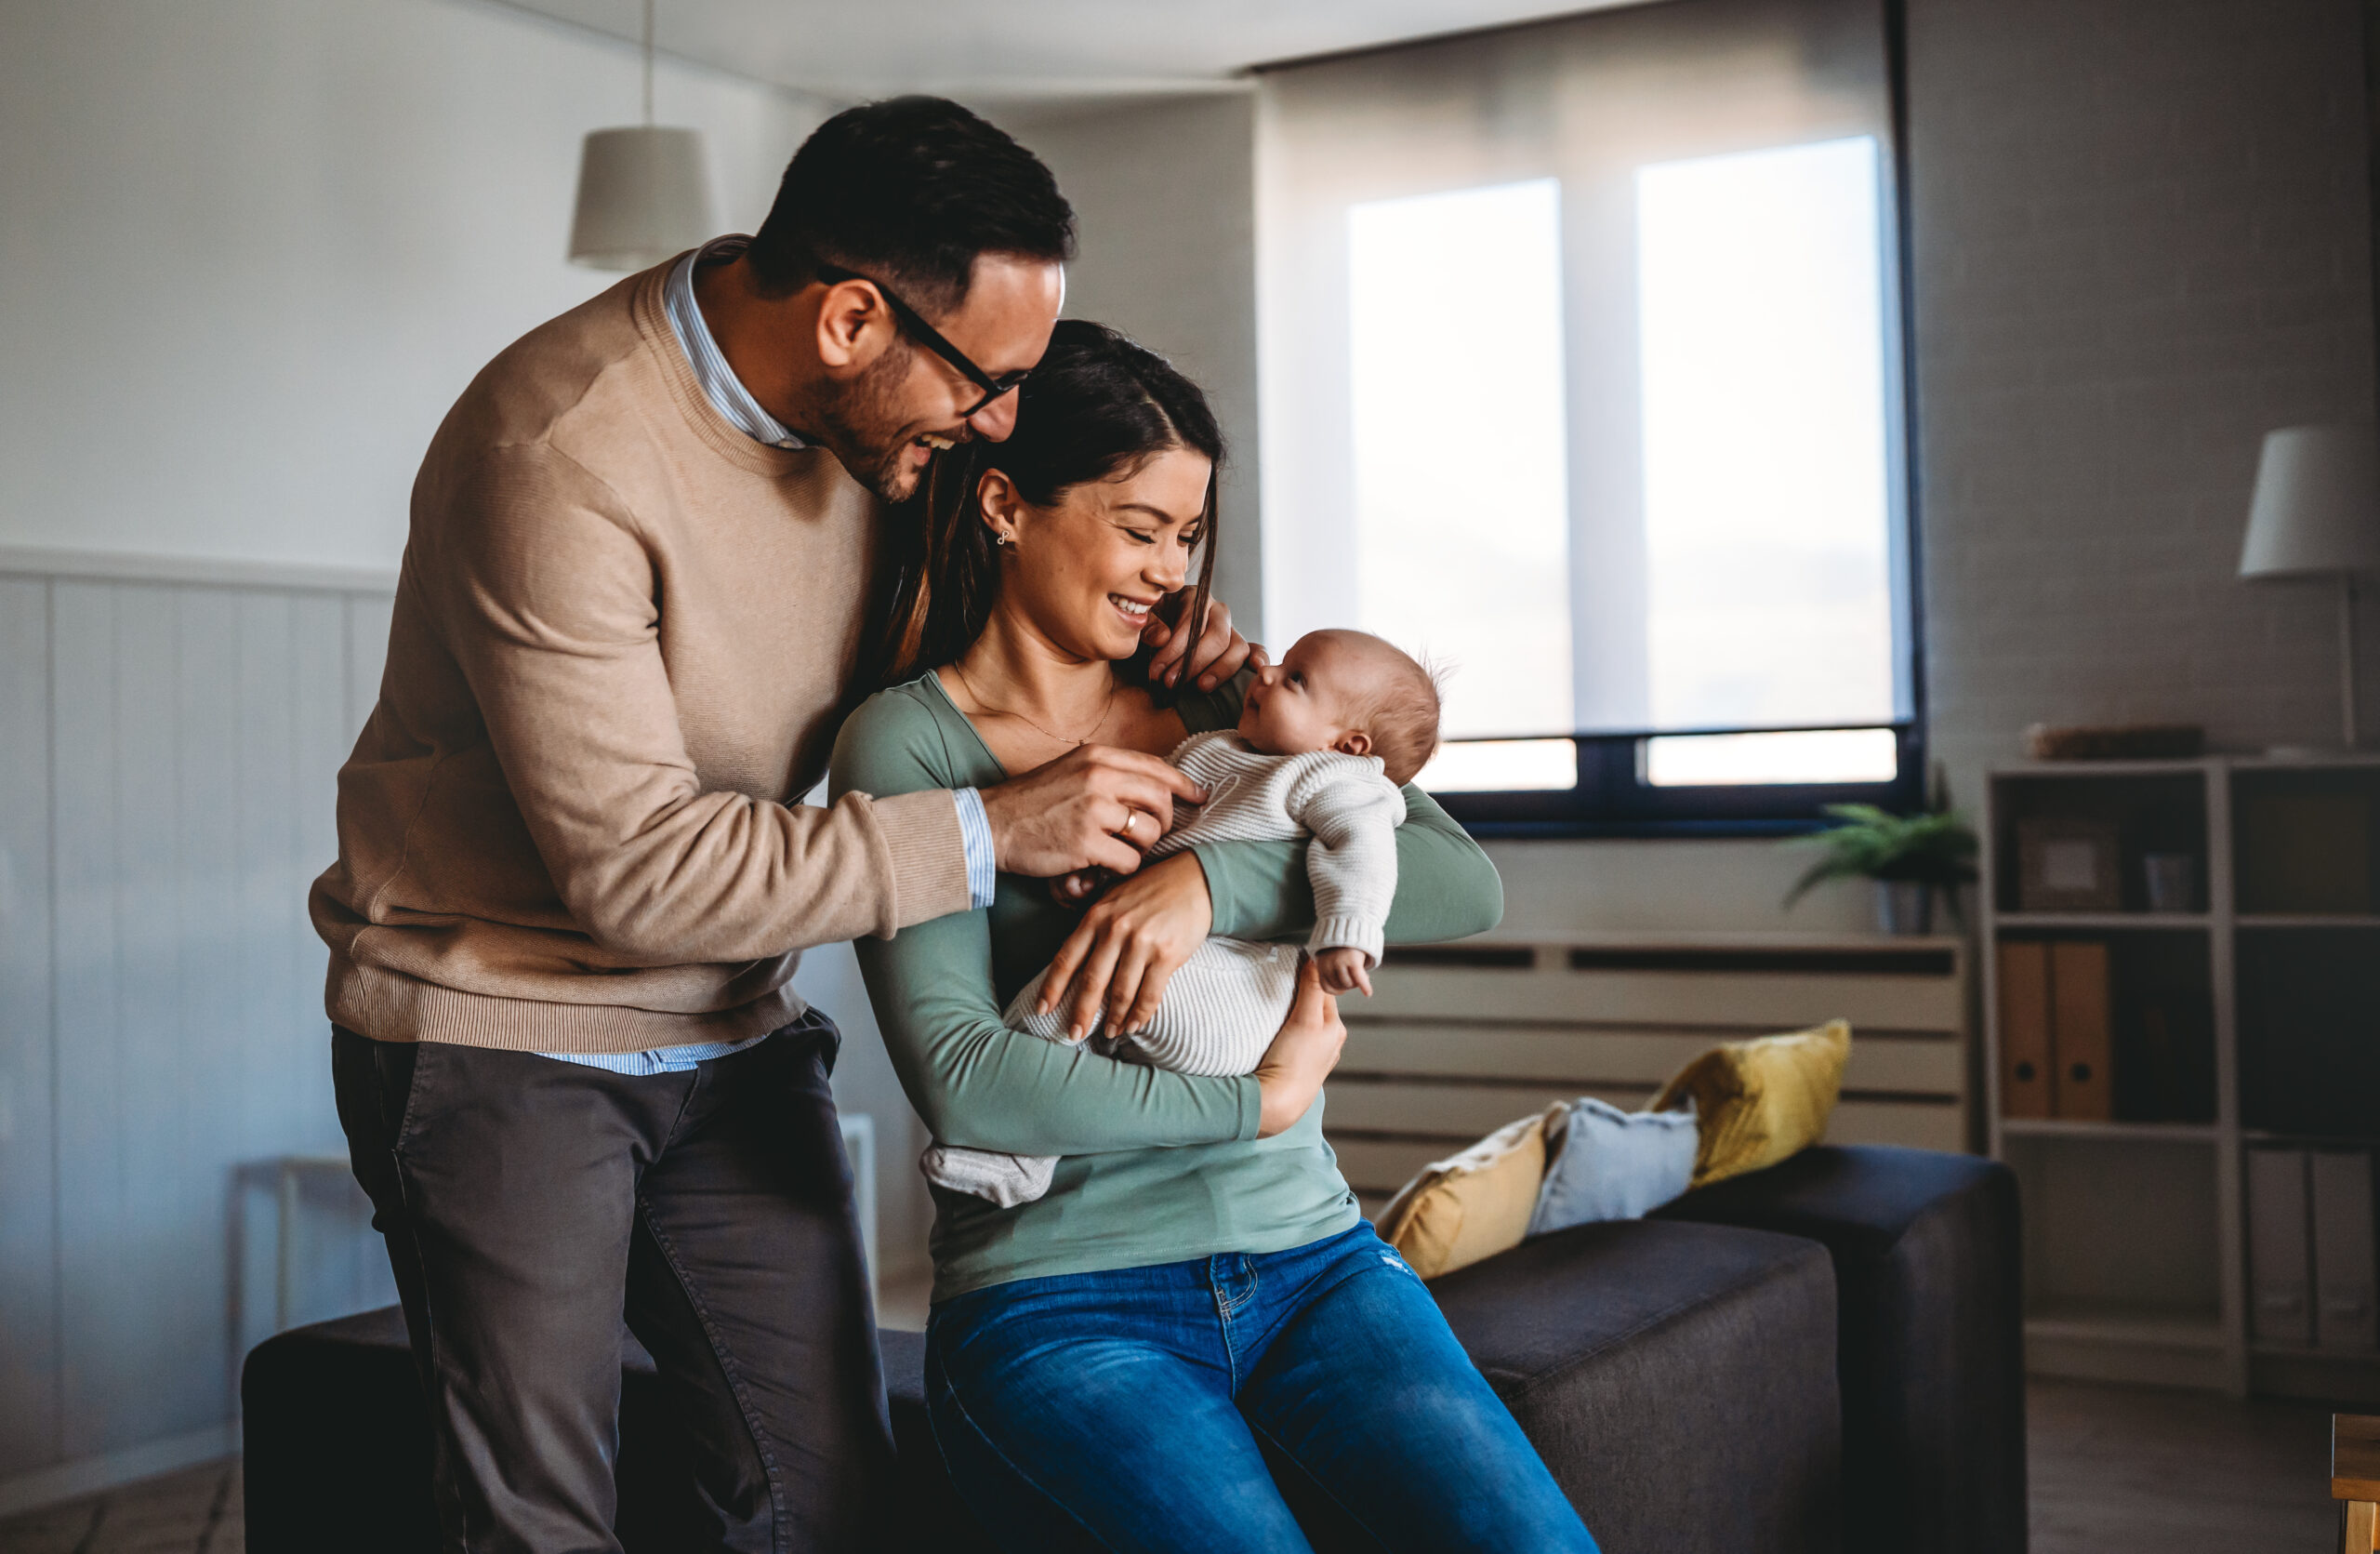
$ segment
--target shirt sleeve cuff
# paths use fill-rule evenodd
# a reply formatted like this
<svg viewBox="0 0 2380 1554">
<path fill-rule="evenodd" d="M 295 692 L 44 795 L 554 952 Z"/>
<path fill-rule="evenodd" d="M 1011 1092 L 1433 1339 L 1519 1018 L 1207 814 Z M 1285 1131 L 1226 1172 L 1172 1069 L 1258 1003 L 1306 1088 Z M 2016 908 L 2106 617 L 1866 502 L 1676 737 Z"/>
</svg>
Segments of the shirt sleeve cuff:
<svg viewBox="0 0 2380 1554">
<path fill-rule="evenodd" d="M 1250 1074 L 1236 1077 L 1240 1111 L 1238 1131 L 1235 1141 L 1244 1142 L 1257 1138 L 1261 1130 L 1263 1096 L 1261 1082 Z"/>
<path fill-rule="evenodd" d="M 979 790 L 972 787 L 953 790 L 960 830 L 972 910 L 986 910 L 993 904 L 997 884 L 997 860 L 991 831 Z"/>
</svg>

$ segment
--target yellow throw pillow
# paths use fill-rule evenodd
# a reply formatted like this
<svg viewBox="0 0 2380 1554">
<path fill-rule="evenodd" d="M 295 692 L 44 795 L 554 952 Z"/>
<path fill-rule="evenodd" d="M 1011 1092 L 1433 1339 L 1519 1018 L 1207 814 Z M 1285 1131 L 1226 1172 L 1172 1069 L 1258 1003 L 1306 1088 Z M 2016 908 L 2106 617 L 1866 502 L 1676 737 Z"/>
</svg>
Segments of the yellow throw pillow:
<svg viewBox="0 0 2380 1554">
<path fill-rule="evenodd" d="M 1536 1203 L 1545 1167 L 1544 1128 L 1556 1107 L 1544 1113 L 1513 1122 L 1456 1155 L 1428 1166 L 1400 1190 L 1381 1216 L 1378 1231 L 1425 1280 L 1451 1271 L 1517 1245 L 1523 1239 Z"/>
<path fill-rule="evenodd" d="M 1699 1112 L 1699 1146 L 1692 1184 L 1694 1188 L 1778 1163 L 1821 1138 L 1838 1097 L 1852 1035 L 1847 1022 L 1838 1019 L 1814 1029 L 1721 1044 L 1693 1060 L 1668 1082 L 1646 1109 L 1657 1111 L 1680 1108 L 1690 1098 Z"/>
</svg>

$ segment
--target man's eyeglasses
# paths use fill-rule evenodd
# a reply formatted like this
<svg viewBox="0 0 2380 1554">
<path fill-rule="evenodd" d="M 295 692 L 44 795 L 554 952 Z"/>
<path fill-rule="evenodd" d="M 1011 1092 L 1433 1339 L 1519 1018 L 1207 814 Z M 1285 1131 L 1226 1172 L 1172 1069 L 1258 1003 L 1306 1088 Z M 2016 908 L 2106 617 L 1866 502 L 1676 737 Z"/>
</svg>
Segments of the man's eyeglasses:
<svg viewBox="0 0 2380 1554">
<path fill-rule="evenodd" d="M 1016 390 L 1028 377 L 1029 369 L 1016 369 L 994 379 L 931 325 L 921 315 L 879 280 L 841 267 L 818 261 L 813 268 L 818 278 L 830 285 L 849 281 L 864 281 L 879 292 L 902 326 L 982 392 L 982 397 L 962 413 L 961 419 L 972 418 L 998 398 Z"/>
</svg>

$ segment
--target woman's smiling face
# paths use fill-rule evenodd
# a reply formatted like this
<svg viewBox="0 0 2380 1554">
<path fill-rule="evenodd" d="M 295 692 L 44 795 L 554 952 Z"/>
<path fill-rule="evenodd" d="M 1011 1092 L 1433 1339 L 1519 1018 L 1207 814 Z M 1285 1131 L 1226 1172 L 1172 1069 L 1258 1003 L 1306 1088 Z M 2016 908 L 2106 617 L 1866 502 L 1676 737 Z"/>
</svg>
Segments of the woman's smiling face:
<svg viewBox="0 0 2380 1554">
<path fill-rule="evenodd" d="M 1003 604 L 1016 608 L 1054 647 L 1079 657 L 1121 660 L 1137 651 L 1152 605 L 1185 586 L 1192 554 L 1199 541 L 1211 464 L 1204 455 L 1180 447 L 1163 449 L 1116 476 L 1069 487 L 1047 509 L 1025 504 L 997 469 L 985 474 L 982 491 L 983 514 L 994 532 L 1014 541 L 1002 554 Z"/>
</svg>

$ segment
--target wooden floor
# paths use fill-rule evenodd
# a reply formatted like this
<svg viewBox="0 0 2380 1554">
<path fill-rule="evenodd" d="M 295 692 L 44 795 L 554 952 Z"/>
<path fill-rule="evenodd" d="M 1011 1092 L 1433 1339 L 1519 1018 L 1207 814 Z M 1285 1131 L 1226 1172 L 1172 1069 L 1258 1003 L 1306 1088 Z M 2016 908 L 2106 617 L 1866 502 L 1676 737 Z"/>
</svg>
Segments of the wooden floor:
<svg viewBox="0 0 2380 1554">
<path fill-rule="evenodd" d="M 243 1554 L 245 1536 L 238 1457 L 231 1457 L 124 1487 L 110 1493 L 0 1521 L 0 1550 L 7 1554 Z"/>
<path fill-rule="evenodd" d="M 2029 1398 L 2032 1554 L 2120 1554 L 2123 1551 L 2182 1548 L 2232 1554 L 2319 1554 L 2334 1547 L 2334 1514 L 2327 1489 L 2328 1411 L 2317 1407 L 2265 1401 L 2239 1402 L 2202 1394 L 2036 1380 Z M 245 1538 L 236 1457 L 0 1523 L 0 1554 L 240 1554 Z"/>
<path fill-rule="evenodd" d="M 2031 1554 L 2112 1554 L 2131 1550 L 2186 1549 L 2238 1554 L 2316 1554 L 2337 1547 L 2334 1508 L 2328 1495 L 2329 1409 L 2310 1405 L 2255 1400 L 2241 1402 L 2205 1393 L 2121 1388 L 2037 1379 L 2028 1388 Z"/>
</svg>

